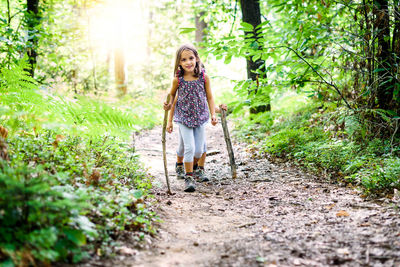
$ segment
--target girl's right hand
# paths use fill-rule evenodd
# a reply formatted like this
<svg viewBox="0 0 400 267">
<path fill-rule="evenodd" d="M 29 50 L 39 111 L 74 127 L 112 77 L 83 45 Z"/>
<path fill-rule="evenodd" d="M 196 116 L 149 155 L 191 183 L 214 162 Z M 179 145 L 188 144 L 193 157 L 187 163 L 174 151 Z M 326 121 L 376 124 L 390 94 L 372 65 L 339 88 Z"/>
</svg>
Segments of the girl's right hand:
<svg viewBox="0 0 400 267">
<path fill-rule="evenodd" d="M 171 109 L 172 105 L 171 103 L 164 102 L 163 107 L 165 111 L 166 109 L 166 111 Z"/>
<path fill-rule="evenodd" d="M 169 133 L 172 133 L 173 129 L 173 123 L 169 121 L 168 122 L 166 127 L 166 131 Z"/>
</svg>

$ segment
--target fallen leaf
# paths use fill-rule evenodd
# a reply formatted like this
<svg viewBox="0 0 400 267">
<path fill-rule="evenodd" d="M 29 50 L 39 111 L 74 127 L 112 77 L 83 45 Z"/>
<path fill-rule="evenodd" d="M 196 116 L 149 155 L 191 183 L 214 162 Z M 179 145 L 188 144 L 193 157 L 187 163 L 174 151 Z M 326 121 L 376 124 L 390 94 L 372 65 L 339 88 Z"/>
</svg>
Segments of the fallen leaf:
<svg viewBox="0 0 400 267">
<path fill-rule="evenodd" d="M 55 140 L 52 144 L 55 150 L 58 146 L 58 144 L 63 138 L 64 140 L 64 136 L 62 135 L 56 135 L 56 136 Z"/>
<path fill-rule="evenodd" d="M 336 213 L 337 218 L 338 217 L 347 217 L 351 215 L 346 211 L 342 210 Z"/>
<path fill-rule="evenodd" d="M 327 206 L 325 206 L 325 209 L 330 210 L 335 206 L 334 202 L 333 204 L 331 204 Z"/>
<path fill-rule="evenodd" d="M 1 136 L 5 139 L 7 138 L 8 134 L 8 130 L 2 126 L 0 124 L 0 136 Z"/>
</svg>

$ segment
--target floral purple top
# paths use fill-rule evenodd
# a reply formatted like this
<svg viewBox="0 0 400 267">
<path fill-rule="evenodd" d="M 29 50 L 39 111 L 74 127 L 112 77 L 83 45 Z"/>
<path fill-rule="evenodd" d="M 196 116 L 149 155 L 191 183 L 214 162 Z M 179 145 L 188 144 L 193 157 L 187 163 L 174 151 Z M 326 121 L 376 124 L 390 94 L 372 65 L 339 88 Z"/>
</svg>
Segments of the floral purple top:
<svg viewBox="0 0 400 267">
<path fill-rule="evenodd" d="M 205 87 L 204 70 L 202 70 L 201 74 L 197 80 L 189 81 L 185 81 L 183 77 L 178 77 L 178 97 L 175 109 L 174 116 L 174 121 L 185 125 L 192 128 L 198 127 L 205 123 L 209 120 L 209 114 L 206 93 Z"/>
</svg>

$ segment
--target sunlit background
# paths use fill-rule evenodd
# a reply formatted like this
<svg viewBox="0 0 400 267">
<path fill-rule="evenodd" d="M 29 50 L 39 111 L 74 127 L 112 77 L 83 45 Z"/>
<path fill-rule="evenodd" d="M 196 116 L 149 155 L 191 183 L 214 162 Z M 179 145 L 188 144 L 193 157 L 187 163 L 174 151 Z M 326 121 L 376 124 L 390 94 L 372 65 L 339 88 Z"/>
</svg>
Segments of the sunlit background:
<svg viewBox="0 0 400 267">
<path fill-rule="evenodd" d="M 111 76 L 114 71 L 114 52 L 119 49 L 124 57 L 126 83 L 128 84 L 127 92 L 146 90 L 142 85 L 151 83 L 145 75 L 149 72 L 164 78 L 161 85 L 166 91 L 169 87 L 175 52 L 179 45 L 194 42 L 190 35 L 185 34 L 175 37 L 179 32 L 179 28 L 194 27 L 193 13 L 185 12 L 176 15 L 181 22 L 177 21 L 174 28 L 164 28 L 163 21 L 153 17 L 152 8 L 163 8 L 163 1 L 129 0 L 106 0 L 97 3 L 87 9 L 87 16 L 88 38 L 95 55 L 94 61 L 107 61 Z M 231 80 L 246 78 L 245 61 L 234 59 L 227 65 L 210 57 L 205 59 L 207 70 L 213 78 L 213 90 L 217 97 L 227 91 L 231 91 Z M 152 43 L 161 43 L 161 47 L 156 48 L 162 52 L 153 52 Z M 162 37 L 171 39 L 166 41 L 164 46 Z M 160 84 L 153 85 L 159 88 Z"/>
<path fill-rule="evenodd" d="M 93 47 L 102 54 L 106 54 L 115 49 L 123 49 L 126 61 L 130 64 L 138 64 L 148 60 L 149 52 L 148 48 L 149 36 L 149 18 L 150 14 L 148 1 L 142 0 L 107 0 L 94 6 L 88 10 L 90 37 L 93 43 Z"/>
</svg>

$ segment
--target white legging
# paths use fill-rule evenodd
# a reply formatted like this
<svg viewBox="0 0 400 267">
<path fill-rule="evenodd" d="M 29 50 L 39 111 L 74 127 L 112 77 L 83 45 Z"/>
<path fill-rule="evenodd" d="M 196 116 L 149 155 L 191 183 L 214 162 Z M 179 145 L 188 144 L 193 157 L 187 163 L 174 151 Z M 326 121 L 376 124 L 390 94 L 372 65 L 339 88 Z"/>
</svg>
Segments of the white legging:
<svg viewBox="0 0 400 267">
<path fill-rule="evenodd" d="M 179 127 L 179 146 L 177 150 L 177 155 L 184 158 L 184 162 L 193 162 L 194 158 L 200 158 L 203 153 L 206 152 L 205 131 L 205 124 L 194 128 L 188 127 L 180 123 L 177 123 Z"/>
</svg>

